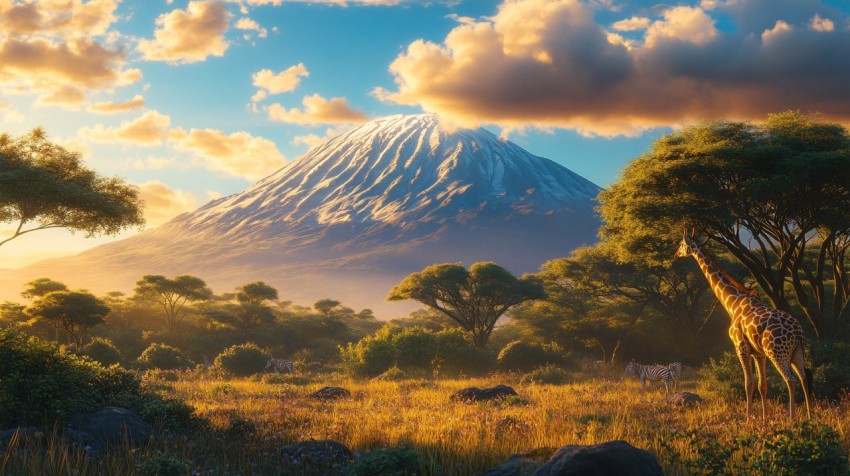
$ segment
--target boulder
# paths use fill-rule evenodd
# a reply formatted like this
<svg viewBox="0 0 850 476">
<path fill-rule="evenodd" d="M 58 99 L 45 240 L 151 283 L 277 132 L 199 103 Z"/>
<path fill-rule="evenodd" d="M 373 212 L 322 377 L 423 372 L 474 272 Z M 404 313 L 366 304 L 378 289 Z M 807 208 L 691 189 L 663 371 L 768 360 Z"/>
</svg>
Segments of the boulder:
<svg viewBox="0 0 850 476">
<path fill-rule="evenodd" d="M 513 455 L 501 465 L 481 473 L 475 476 L 529 476 L 551 458 L 557 448 L 544 447 L 526 452 Z"/>
<path fill-rule="evenodd" d="M 311 440 L 297 443 L 280 448 L 278 453 L 283 467 L 283 473 L 288 474 L 290 469 L 294 474 L 305 475 L 346 475 L 348 467 L 354 459 L 353 453 L 343 444 L 333 440 Z"/>
<path fill-rule="evenodd" d="M 692 393 L 684 391 L 668 395 L 665 399 L 666 402 L 676 405 L 684 405 L 688 406 L 698 404 L 704 401 L 699 395 Z"/>
<path fill-rule="evenodd" d="M 95 456 L 112 446 L 125 444 L 125 442 L 134 447 L 147 442 L 153 437 L 154 429 L 131 411 L 116 407 L 106 407 L 98 412 L 75 414 L 70 417 L 64 435 L 71 441 L 90 449 L 86 450 L 91 456 Z"/>
<path fill-rule="evenodd" d="M 22 427 L 6 430 L 0 430 L 0 449 L 6 449 L 14 440 L 18 446 L 25 445 L 35 442 L 41 442 L 44 438 L 44 434 L 36 427 Z"/>
<path fill-rule="evenodd" d="M 570 445 L 561 447 L 546 463 L 534 472 L 532 476 L 664 476 L 656 457 L 647 451 L 636 448 L 623 440 L 615 440 L 596 445 Z"/>
<path fill-rule="evenodd" d="M 326 386 L 308 396 L 311 398 L 320 400 L 324 401 L 338 399 L 338 398 L 349 397 L 351 396 L 350 392 L 346 389 L 341 387 Z"/>
<path fill-rule="evenodd" d="M 503 398 L 511 395 L 516 396 L 517 394 L 512 387 L 504 385 L 498 385 L 494 387 L 481 389 L 474 387 L 470 387 L 462 389 L 452 394 L 451 399 L 457 401 L 470 402 Z"/>
</svg>

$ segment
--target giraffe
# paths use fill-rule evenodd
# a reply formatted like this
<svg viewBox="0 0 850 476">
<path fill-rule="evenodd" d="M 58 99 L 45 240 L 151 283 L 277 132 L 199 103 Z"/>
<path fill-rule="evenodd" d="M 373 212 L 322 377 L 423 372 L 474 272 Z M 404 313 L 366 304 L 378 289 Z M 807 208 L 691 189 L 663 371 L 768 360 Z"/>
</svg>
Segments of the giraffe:
<svg viewBox="0 0 850 476">
<path fill-rule="evenodd" d="M 772 307 L 762 302 L 752 290 L 747 289 L 730 277 L 696 239 L 685 234 L 673 258 L 694 256 L 715 294 L 731 318 L 729 333 L 743 370 L 747 404 L 747 417 L 750 417 L 752 406 L 753 381 L 751 358 L 755 361 L 762 404 L 762 418 L 766 421 L 766 359 L 770 359 L 786 383 L 789 394 L 789 417 L 793 420 L 795 416 L 795 405 L 794 396 L 796 383 L 793 373 L 799 378 L 805 398 L 807 414 L 811 419 L 810 403 L 812 379 L 810 370 L 805 368 L 804 349 L 803 345 L 805 340 L 802 327 L 797 319 L 789 313 Z"/>
</svg>

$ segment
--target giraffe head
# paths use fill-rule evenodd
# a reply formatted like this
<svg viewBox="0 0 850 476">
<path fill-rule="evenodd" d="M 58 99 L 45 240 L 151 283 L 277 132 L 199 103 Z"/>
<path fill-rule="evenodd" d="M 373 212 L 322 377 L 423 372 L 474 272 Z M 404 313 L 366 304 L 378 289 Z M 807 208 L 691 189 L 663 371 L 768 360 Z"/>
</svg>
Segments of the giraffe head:
<svg viewBox="0 0 850 476">
<path fill-rule="evenodd" d="M 683 237 L 675 254 L 674 253 L 674 258 L 677 259 L 686 257 L 690 256 L 695 253 L 699 244 L 697 240 L 692 234 L 689 238 L 686 231 L 683 232 Z"/>
</svg>

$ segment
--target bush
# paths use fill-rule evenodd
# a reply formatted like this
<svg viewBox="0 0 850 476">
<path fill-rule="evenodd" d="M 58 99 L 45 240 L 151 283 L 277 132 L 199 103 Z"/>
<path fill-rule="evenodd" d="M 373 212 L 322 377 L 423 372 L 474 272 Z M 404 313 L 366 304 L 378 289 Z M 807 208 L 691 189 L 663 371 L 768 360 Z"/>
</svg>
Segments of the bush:
<svg viewBox="0 0 850 476">
<path fill-rule="evenodd" d="M 495 362 L 495 355 L 489 350 L 476 348 L 461 329 L 456 328 L 443 330 L 435 334 L 437 345 L 437 353 L 436 358 L 441 370 L 451 375 L 457 375 L 461 373 L 468 375 L 478 375 L 483 374 L 493 369 Z"/>
<path fill-rule="evenodd" d="M 120 351 L 116 347 L 110 340 L 102 338 L 94 338 L 92 341 L 81 348 L 80 353 L 91 358 L 106 367 L 120 362 L 122 358 Z"/>
<path fill-rule="evenodd" d="M 214 366 L 229 374 L 242 377 L 252 375 L 263 371 L 269 358 L 267 354 L 254 343 L 247 343 L 245 344 L 232 346 L 226 349 L 214 359 Z"/>
<path fill-rule="evenodd" d="M 169 453 L 157 451 L 153 456 L 138 464 L 137 469 L 139 475 L 146 476 L 184 476 L 190 473 L 190 461 L 179 458 Z"/>
<path fill-rule="evenodd" d="M 844 342 L 823 342 L 813 344 L 810 352 L 813 363 L 814 390 L 815 396 L 836 400 L 850 393 L 850 343 Z"/>
<path fill-rule="evenodd" d="M 400 332 L 394 335 L 392 341 L 395 350 L 396 360 L 396 365 L 403 369 L 430 369 L 436 355 L 438 348 L 437 340 L 434 334 L 421 327 L 413 327 L 404 329 Z"/>
<path fill-rule="evenodd" d="M 712 358 L 707 365 L 702 368 L 700 372 L 703 380 L 709 390 L 715 392 L 728 402 L 733 402 L 745 398 L 745 390 L 743 380 L 743 370 L 736 354 L 731 351 L 727 351 L 716 361 Z M 787 386 L 769 360 L 766 364 L 768 387 L 768 398 L 783 397 L 787 403 Z M 753 394 L 754 408 L 760 412 L 760 398 L 756 384 Z M 798 381 L 796 395 L 801 401 L 804 397 Z M 754 369 L 753 378 L 757 379 Z"/>
<path fill-rule="evenodd" d="M 377 449 L 367 453 L 360 457 L 349 467 L 348 474 L 352 476 L 368 476 L 372 475 L 403 476 L 430 473 L 424 468 L 430 468 L 430 463 L 416 452 L 405 447 L 391 447 L 383 449 Z"/>
<path fill-rule="evenodd" d="M 850 474 L 847 454 L 842 445 L 843 438 L 833 429 L 819 422 L 805 421 L 790 428 L 775 428 L 770 435 L 763 439 L 763 446 L 756 456 L 753 468 L 763 474 L 786 475 L 845 475 Z"/>
<path fill-rule="evenodd" d="M 384 372 L 394 365 L 396 354 L 392 339 L 399 330 L 398 326 L 387 325 L 377 331 L 374 335 L 365 337 L 355 344 L 350 343 L 345 347 L 340 346 L 340 351 L 344 367 L 351 374 L 370 377 L 376 376 Z"/>
<path fill-rule="evenodd" d="M 570 376 L 568 372 L 558 366 L 550 364 L 536 369 L 524 375 L 520 381 L 524 384 L 532 383 L 543 384 L 548 384 L 559 385 L 567 383 L 570 381 Z"/>
<path fill-rule="evenodd" d="M 143 367 L 149 369 L 174 370 L 189 367 L 192 363 L 179 349 L 165 344 L 153 343 L 138 357 L 137 362 Z"/>
<path fill-rule="evenodd" d="M 503 370 L 527 372 L 537 367 L 543 366 L 551 364 L 559 365 L 564 362 L 564 357 L 562 349 L 555 344 L 546 345 L 521 341 L 514 341 L 503 348 L 498 356 L 498 361 L 499 365 Z"/>
<path fill-rule="evenodd" d="M 37 425 L 46 428 L 63 421 L 73 413 L 94 411 L 107 406 L 115 406 L 130 409 L 150 424 L 160 424 L 174 429 L 193 424 L 192 408 L 179 401 L 168 400 L 154 394 L 144 392 L 136 375 L 118 366 L 104 367 L 98 363 L 83 359 L 65 351 L 54 344 L 42 342 L 35 338 L 29 338 L 11 330 L 0 330 L 0 424 L 0 428 L 30 425 Z"/>
</svg>

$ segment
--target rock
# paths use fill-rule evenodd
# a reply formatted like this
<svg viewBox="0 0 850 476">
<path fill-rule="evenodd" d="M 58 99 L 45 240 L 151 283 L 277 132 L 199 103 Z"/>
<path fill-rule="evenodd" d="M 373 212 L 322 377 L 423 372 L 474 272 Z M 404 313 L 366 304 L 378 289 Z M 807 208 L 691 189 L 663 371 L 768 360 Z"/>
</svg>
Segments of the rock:
<svg viewBox="0 0 850 476">
<path fill-rule="evenodd" d="M 548 460 L 558 448 L 543 447 L 523 453 L 513 455 L 501 465 L 481 473 L 475 476 L 528 476 L 543 465 Z"/>
<path fill-rule="evenodd" d="M 77 431 L 69 428 L 63 429 L 63 436 L 67 445 L 70 450 L 79 450 L 85 452 L 88 457 L 95 458 L 102 456 L 106 448 L 106 443 L 99 441 L 89 433 L 82 431 Z"/>
<path fill-rule="evenodd" d="M 332 400 L 344 397 L 349 397 L 351 396 L 350 392 L 346 389 L 341 387 L 326 386 L 308 396 L 311 398 L 321 400 L 323 401 Z"/>
<path fill-rule="evenodd" d="M 505 385 L 498 385 L 494 387 L 481 389 L 475 387 L 471 387 L 462 389 L 452 394 L 451 398 L 452 400 L 468 402 L 487 400 L 502 398 L 513 395 L 516 396 L 517 394 L 513 388 Z"/>
<path fill-rule="evenodd" d="M 354 455 L 345 445 L 333 440 L 312 440 L 285 446 L 279 449 L 280 462 L 284 465 L 283 474 L 289 474 L 286 467 L 291 465 L 291 469 L 295 474 L 304 475 L 343 475 L 347 473 L 347 468 L 353 460 Z"/>
<path fill-rule="evenodd" d="M 627 442 L 620 440 L 615 440 L 596 445 L 569 445 L 561 447 L 546 463 L 533 473 L 534 476 L 664 476 L 656 457 L 647 451 L 633 447 Z"/>
<path fill-rule="evenodd" d="M 0 449 L 6 449 L 14 440 L 18 446 L 25 445 L 34 442 L 41 442 L 45 435 L 36 427 L 21 427 L 19 428 L 10 429 L 0 431 Z"/>
<path fill-rule="evenodd" d="M 698 404 L 704 401 L 699 395 L 692 393 L 684 391 L 668 395 L 665 399 L 666 402 L 676 405 L 684 405 L 688 406 Z"/>
<path fill-rule="evenodd" d="M 123 408 L 113 407 L 107 407 L 97 412 L 73 415 L 69 418 L 68 427 L 65 433 L 66 437 L 80 444 L 90 446 L 89 454 L 93 456 L 115 445 L 122 445 L 126 442 L 133 446 L 137 446 L 145 443 L 153 437 L 153 428 L 132 412 Z"/>
</svg>

